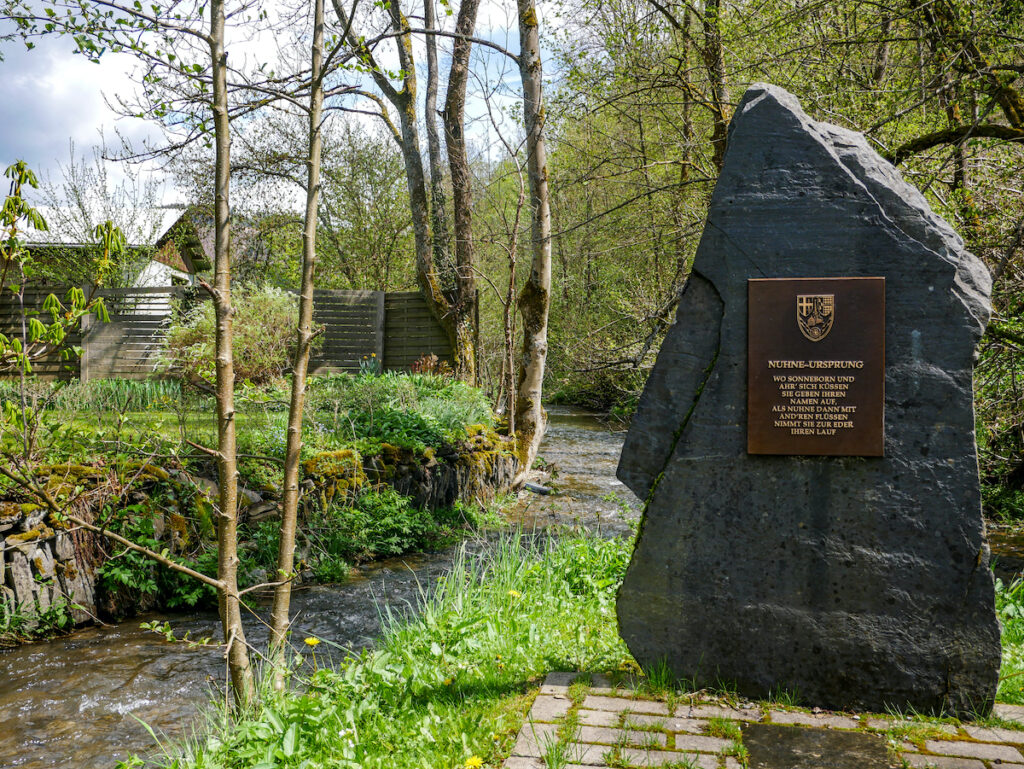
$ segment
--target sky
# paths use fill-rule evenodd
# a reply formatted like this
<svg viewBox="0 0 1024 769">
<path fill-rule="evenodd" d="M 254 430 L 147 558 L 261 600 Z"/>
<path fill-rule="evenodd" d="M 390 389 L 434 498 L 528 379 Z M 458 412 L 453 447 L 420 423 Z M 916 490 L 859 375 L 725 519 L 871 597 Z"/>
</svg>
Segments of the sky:
<svg viewBox="0 0 1024 769">
<path fill-rule="evenodd" d="M 27 51 L 21 42 L 3 44 L 4 61 L 0 61 L 0 104 L 4 105 L 4 118 L 0 123 L 0 163 L 5 168 L 17 160 L 24 160 L 40 177 L 48 174 L 59 180 L 58 163 L 67 163 L 69 158 L 69 142 L 74 141 L 78 154 L 90 154 L 92 146 L 101 144 L 104 135 L 109 146 L 118 145 L 117 132 L 137 143 L 146 137 L 159 137 L 159 129 L 149 121 L 133 118 L 119 118 L 105 101 L 105 96 L 113 100 L 119 94 L 132 94 L 136 86 L 128 76 L 134 61 L 125 54 L 109 54 L 98 64 L 91 63 L 82 56 L 73 54 L 70 39 L 51 38 L 38 41 L 36 48 Z"/>
<path fill-rule="evenodd" d="M 60 165 L 69 163 L 69 142 L 74 142 L 77 155 L 91 157 L 92 147 L 104 142 L 112 149 L 120 147 L 119 133 L 139 147 L 144 139 L 159 142 L 161 130 L 153 121 L 119 116 L 110 105 L 120 96 L 129 98 L 138 88 L 130 76 L 136 61 L 128 54 L 105 54 L 98 64 L 73 53 L 73 43 L 67 38 L 52 37 L 38 39 L 32 51 L 18 41 L 0 42 L 3 59 L 0 63 L 0 104 L 4 105 L 4 118 L 0 123 L 0 167 L 4 168 L 22 158 L 41 177 L 61 181 Z M 518 47 L 515 39 L 509 40 L 508 29 L 515 38 L 515 7 L 511 0 L 485 0 L 481 8 L 477 33 L 511 49 Z M 470 100 L 467 109 L 470 140 L 475 132 L 481 145 L 489 129 L 483 106 Z M 276 55 L 274 41 L 250 40 L 228 49 L 237 53 L 239 48 L 266 60 Z M 165 184 L 165 203 L 181 203 L 180 194 L 169 184 Z M 121 176 L 116 163 L 109 168 L 111 180 L 116 183 Z M 506 66 L 505 77 L 518 79 L 518 71 Z M 425 62 L 421 43 L 417 43 L 417 62 Z M 152 165 L 146 171 L 159 174 Z M 448 62 L 442 61 L 442 69 L 446 70 Z M 496 64 L 487 68 L 496 73 Z"/>
</svg>

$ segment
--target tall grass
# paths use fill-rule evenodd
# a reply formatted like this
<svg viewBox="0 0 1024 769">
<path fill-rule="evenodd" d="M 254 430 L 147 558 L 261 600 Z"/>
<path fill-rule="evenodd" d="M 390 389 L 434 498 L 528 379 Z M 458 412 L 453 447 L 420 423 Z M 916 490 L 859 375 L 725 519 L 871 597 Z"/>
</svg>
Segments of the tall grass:
<svg viewBox="0 0 1024 769">
<path fill-rule="evenodd" d="M 46 409 L 74 412 L 135 411 L 148 411 L 163 410 L 182 399 L 182 388 L 177 380 L 161 379 L 143 380 L 102 379 L 85 382 L 32 382 L 28 394 L 29 399 Z M 20 399 L 19 383 L 14 380 L 2 380 L 0 384 L 0 401 L 9 400 L 16 402 Z"/>
<path fill-rule="evenodd" d="M 387 614 L 384 632 L 376 650 L 349 657 L 336 669 L 321 668 L 313 647 L 305 647 L 290 690 L 281 696 L 267 691 L 260 709 L 235 720 L 220 710 L 212 709 L 203 735 L 176 749 L 169 749 L 158 765 L 180 769 L 339 767 L 425 769 L 462 767 L 471 756 L 479 756 L 486 766 L 496 766 L 509 751 L 530 700 L 525 694 L 549 670 L 599 671 L 617 667 L 629 657 L 617 633 L 613 607 L 615 589 L 628 562 L 630 543 L 589 537 L 537 542 L 511 535 L 479 556 L 462 549 L 449 574 L 435 586 L 425 586 L 416 619 Z"/>
<path fill-rule="evenodd" d="M 1002 662 L 999 687 L 997 697 L 998 701 L 1016 704 L 1024 704 L 1024 580 L 1018 578 L 1009 585 L 1005 585 L 1001 580 L 996 580 L 996 607 L 998 616 L 1002 626 Z"/>
</svg>

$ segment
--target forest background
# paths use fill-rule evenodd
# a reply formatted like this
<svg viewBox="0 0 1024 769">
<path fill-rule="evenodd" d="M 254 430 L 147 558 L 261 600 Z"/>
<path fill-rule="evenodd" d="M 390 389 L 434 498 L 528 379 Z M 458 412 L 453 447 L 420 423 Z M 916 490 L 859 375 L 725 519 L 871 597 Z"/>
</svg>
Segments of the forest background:
<svg viewBox="0 0 1024 769">
<path fill-rule="evenodd" d="M 791 90 L 813 117 L 859 130 L 921 190 L 993 271 L 995 315 L 984 340 L 977 380 L 979 438 L 990 513 L 1008 515 L 1024 509 L 1024 420 L 1021 401 L 1024 225 L 1024 1 L 864 0 L 672 3 L 658 0 L 558 0 L 541 5 L 541 37 L 547 75 L 545 120 L 552 213 L 552 285 L 546 394 L 628 417 L 649 372 L 686 280 L 727 141 L 730 112 L 748 84 L 764 80 Z M 317 246 L 317 287 L 392 290 L 422 287 L 402 130 L 389 92 L 410 94 L 409 73 L 422 79 L 412 118 L 425 140 L 417 146 L 429 170 L 433 255 L 442 290 L 464 314 L 473 344 L 474 374 L 500 404 L 509 398 L 516 335 L 520 333 L 514 300 L 531 267 L 526 158 L 518 69 L 506 49 L 517 50 L 515 8 L 502 28 L 501 13 L 491 6 L 480 39 L 464 26 L 471 2 L 403 7 L 381 4 L 359 7 L 346 24 L 345 6 L 336 4 L 329 40 L 359 54 L 345 71 L 346 85 L 327 92 Z M 235 278 L 295 288 L 301 276 L 303 225 L 297 202 L 304 172 L 306 119 L 283 101 L 253 102 L 251 92 L 234 114 L 232 155 L 233 215 L 267 244 L 254 259 L 236 264 Z M 212 207 L 212 148 L 191 140 L 160 156 L 188 201 Z M 428 156 L 461 140 L 466 147 L 468 180 L 452 185 L 451 167 Z M 185 124 L 150 100 L 146 114 L 163 122 L 172 136 Z M 287 39 L 297 43 L 311 32 L 297 13 Z M 475 40 L 461 72 L 453 45 Z M 407 60 L 383 49 L 410 40 Z M 125 113 L 141 107 L 122 103 Z"/>
</svg>

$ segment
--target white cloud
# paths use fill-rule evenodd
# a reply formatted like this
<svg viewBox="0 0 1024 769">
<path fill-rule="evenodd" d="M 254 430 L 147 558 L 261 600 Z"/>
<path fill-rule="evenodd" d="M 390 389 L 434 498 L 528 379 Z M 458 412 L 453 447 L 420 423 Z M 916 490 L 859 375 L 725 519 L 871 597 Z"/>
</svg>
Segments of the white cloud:
<svg viewBox="0 0 1024 769">
<path fill-rule="evenodd" d="M 19 43 L 8 44 L 4 51 L 4 61 L 0 63 L 0 97 L 5 119 L 0 122 L 0 163 L 6 165 L 23 158 L 40 176 L 48 173 L 59 178 L 57 163 L 67 161 L 69 140 L 74 141 L 80 151 L 100 143 L 102 134 L 112 143 L 117 131 L 135 141 L 160 135 L 154 124 L 137 118 L 121 118 L 109 107 L 105 98 L 114 101 L 118 95 L 130 96 L 137 88 L 128 75 L 134 62 L 126 55 L 109 54 L 96 65 L 71 52 L 71 40 L 58 38 L 43 38 L 31 52 Z"/>
</svg>

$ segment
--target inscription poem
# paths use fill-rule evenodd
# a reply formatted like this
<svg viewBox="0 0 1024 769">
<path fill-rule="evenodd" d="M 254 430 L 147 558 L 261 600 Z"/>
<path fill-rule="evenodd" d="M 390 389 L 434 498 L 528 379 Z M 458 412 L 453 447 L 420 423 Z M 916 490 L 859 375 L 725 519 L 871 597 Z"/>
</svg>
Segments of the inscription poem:
<svg viewBox="0 0 1024 769">
<path fill-rule="evenodd" d="M 850 456 L 883 456 L 884 448 L 885 278 L 797 278 L 793 279 L 752 279 L 748 281 L 748 453 L 758 454 Z"/>
</svg>

